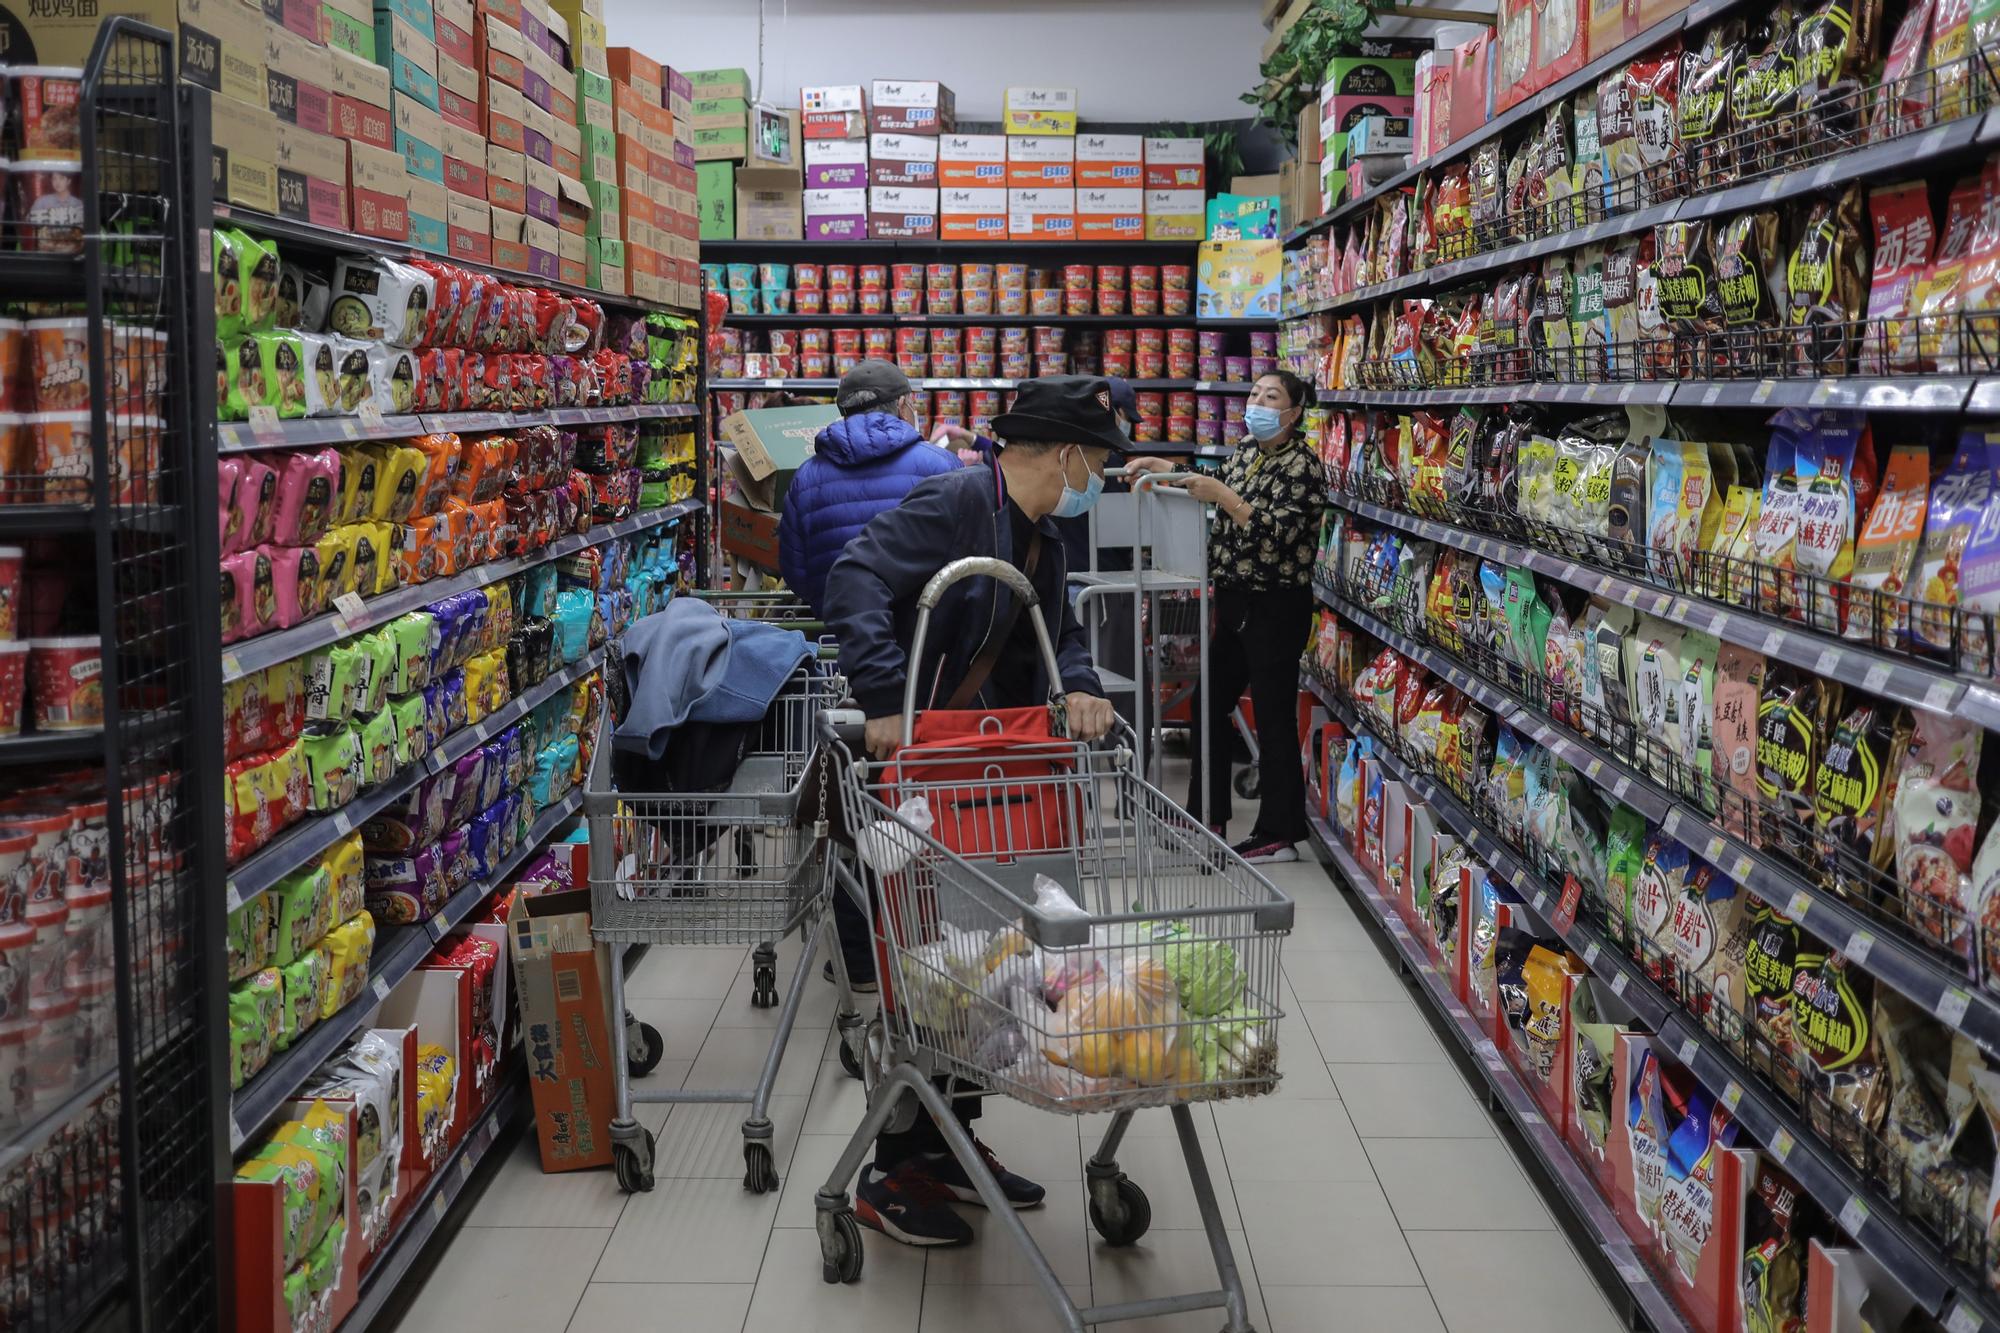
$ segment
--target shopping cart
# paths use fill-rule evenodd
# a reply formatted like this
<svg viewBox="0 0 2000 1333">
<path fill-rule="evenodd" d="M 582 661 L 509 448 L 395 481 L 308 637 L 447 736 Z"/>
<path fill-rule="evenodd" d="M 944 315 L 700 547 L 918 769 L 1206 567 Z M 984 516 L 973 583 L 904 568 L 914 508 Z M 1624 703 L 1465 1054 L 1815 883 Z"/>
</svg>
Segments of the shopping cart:
<svg viewBox="0 0 2000 1333">
<path fill-rule="evenodd" d="M 1203 1308 L 1224 1308 L 1231 1333 L 1248 1330 L 1244 1296 L 1191 1112 L 1192 1102 L 1272 1092 L 1277 1084 L 1280 943 L 1292 927 L 1293 903 L 1139 774 L 1128 726 L 1101 748 L 1067 740 L 1060 698 L 1041 710 L 915 715 L 913 687 L 906 691 L 902 747 L 884 763 L 852 758 L 839 717 L 823 717 L 822 730 L 839 752 L 841 813 L 857 844 L 852 873 L 864 878 L 881 967 L 885 1029 L 872 1048 L 869 1110 L 815 1201 L 825 1280 L 852 1283 L 862 1270 L 860 1230 L 847 1187 L 884 1128 L 907 1128 L 920 1106 L 935 1122 L 1001 1231 L 1023 1253 L 1064 1329 Z M 1011 1207 L 934 1078 L 942 1074 L 1055 1113 L 1111 1112 L 1112 1119 L 1087 1168 L 1089 1218 L 1108 1244 L 1131 1245 L 1147 1232 L 1151 1211 L 1144 1192 L 1118 1169 L 1116 1154 L 1136 1109 L 1170 1107 L 1220 1279 L 1219 1289 L 1079 1310 Z M 1005 561 L 958 560 L 934 577 L 921 595 L 912 659 L 918 660 L 931 609 L 951 583 L 976 574 L 1000 579 L 1023 601 L 1052 681 L 1060 677 L 1030 582 Z"/>
<path fill-rule="evenodd" d="M 816 664 L 796 672 L 776 699 L 724 793 L 642 792 L 616 789 L 609 735 L 600 735 L 583 799 L 590 832 L 590 881 L 594 937 L 614 949 L 609 974 L 612 1010 L 626 1015 L 623 1025 L 613 1025 L 617 1110 L 610 1129 L 617 1182 L 628 1192 L 653 1188 L 654 1134 L 633 1120 L 632 1103 L 747 1103 L 751 1111 L 743 1123 L 746 1189 L 762 1193 L 778 1187 L 767 1104 L 829 914 L 823 911 L 827 883 L 823 836 L 801 816 L 819 715 L 845 695 L 844 680 Z M 758 1079 L 750 1089 L 638 1089 L 630 1081 L 658 1060 L 658 1039 L 625 1010 L 622 953 L 630 944 L 753 945 L 752 1004 L 764 1008 L 778 1005 L 775 942 L 797 930 L 804 945 Z M 836 966 L 840 1011 L 850 1026 L 855 1020 L 843 969 Z M 637 1044 L 646 1054 L 628 1067 L 628 1052 Z"/>
</svg>

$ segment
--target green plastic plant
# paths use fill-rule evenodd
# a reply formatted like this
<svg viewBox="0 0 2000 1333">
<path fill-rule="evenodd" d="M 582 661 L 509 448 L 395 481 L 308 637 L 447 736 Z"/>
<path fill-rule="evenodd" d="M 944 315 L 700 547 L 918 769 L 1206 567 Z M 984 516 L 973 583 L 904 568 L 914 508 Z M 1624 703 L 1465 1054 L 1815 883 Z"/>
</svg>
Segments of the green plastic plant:
<svg viewBox="0 0 2000 1333">
<path fill-rule="evenodd" d="M 1361 36 L 1371 20 L 1371 9 L 1357 0 L 1311 0 L 1310 7 L 1286 33 L 1272 56 L 1260 65 L 1261 84 L 1239 99 L 1256 109 L 1257 119 L 1296 149 L 1299 111 L 1318 98 L 1325 69 L 1333 58 L 1358 52 Z"/>
</svg>

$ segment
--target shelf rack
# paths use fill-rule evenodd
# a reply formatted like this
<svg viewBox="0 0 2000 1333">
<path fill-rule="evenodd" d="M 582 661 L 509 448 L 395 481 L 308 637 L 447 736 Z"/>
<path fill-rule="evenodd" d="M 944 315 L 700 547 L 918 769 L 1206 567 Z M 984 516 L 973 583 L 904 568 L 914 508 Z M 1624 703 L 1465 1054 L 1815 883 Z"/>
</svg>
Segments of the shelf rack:
<svg viewBox="0 0 2000 1333">
<path fill-rule="evenodd" d="M 1248 319 L 1203 318 L 1190 315 L 1069 315 L 929 313 L 889 314 L 730 314 L 724 316 L 724 323 L 745 328 L 813 326 L 870 327 L 994 325 L 1038 325 L 1087 328 L 1096 327 L 1193 328 L 1217 331 L 1259 331 L 1273 329 L 1279 321 L 1270 318 Z"/>
<path fill-rule="evenodd" d="M 752 391 L 785 389 L 803 391 L 832 391 L 840 382 L 835 378 L 759 378 L 759 379 L 708 380 L 706 387 L 713 391 Z M 1254 385 L 1246 381 L 1207 381 L 1176 379 L 1134 379 L 1127 382 L 1135 391 L 1178 390 L 1206 393 L 1248 393 Z M 1016 388 L 1017 380 L 996 378 L 932 378 L 911 379 L 911 387 L 917 389 L 1009 390 Z"/>
<path fill-rule="evenodd" d="M 1374 752 L 1392 775 L 1409 786 L 1497 877 L 1513 887 L 1547 933 L 1558 935 L 1592 974 L 1604 980 L 1657 1036 L 1656 1047 L 1693 1071 L 1711 1089 L 1748 1133 L 1922 1306 L 1955 1333 L 2000 1330 L 2000 1321 L 1978 1277 L 1949 1267 L 1880 1194 L 1876 1182 L 1862 1178 L 1809 1128 L 1799 1113 L 1768 1091 L 1745 1065 L 1656 986 L 1627 954 L 1586 922 L 1576 921 L 1558 931 L 1553 906 L 1562 895 L 1482 824 L 1453 795 L 1407 764 L 1348 702 L 1309 673 L 1302 673 L 1301 682 L 1349 730 L 1376 737 Z M 1368 909 L 1396 919 L 1387 929 L 1402 951 L 1406 943 L 1426 968 L 1430 962 L 1386 902 L 1357 883 Z M 1314 839 L 1344 871 L 1362 869 L 1340 844 L 1334 830 L 1315 819 Z"/>
<path fill-rule="evenodd" d="M 507 412 L 467 412 L 390 415 L 366 419 L 352 416 L 284 419 L 266 423 L 230 422 L 215 426 L 220 453 L 316 446 L 440 433 L 502 432 L 546 425 L 564 427 L 652 420 L 669 420 L 699 417 L 700 407 L 692 402 L 562 408 Z M 7 511 L 0 507 L 0 523 L 4 523 Z"/>
</svg>

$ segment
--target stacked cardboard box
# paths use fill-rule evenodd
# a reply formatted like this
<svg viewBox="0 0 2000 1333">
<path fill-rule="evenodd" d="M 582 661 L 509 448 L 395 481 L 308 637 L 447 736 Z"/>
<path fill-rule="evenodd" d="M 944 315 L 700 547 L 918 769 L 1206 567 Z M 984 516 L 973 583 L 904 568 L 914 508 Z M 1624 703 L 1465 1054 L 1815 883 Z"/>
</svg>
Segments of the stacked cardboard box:
<svg viewBox="0 0 2000 1333">
<path fill-rule="evenodd" d="M 800 88 L 799 108 L 805 175 L 803 200 L 804 235 L 807 240 L 840 241 L 863 239 L 869 235 L 868 128 L 865 91 L 858 85 L 832 85 Z"/>
<path fill-rule="evenodd" d="M 1205 145 L 1200 138 L 1147 138 L 1143 147 L 1145 238 L 1149 240 L 1202 240 L 1205 229 Z"/>
<path fill-rule="evenodd" d="M 1111 134 L 1083 134 L 1076 138 L 1077 239 L 1086 240 L 1142 240 L 1146 235 L 1144 142 L 1139 135 Z"/>
<path fill-rule="evenodd" d="M 939 219 L 941 240 L 987 240 L 1007 238 L 1010 225 L 1006 138 L 1000 135 L 951 133 L 939 138 Z"/>
<path fill-rule="evenodd" d="M 868 196 L 868 220 L 870 237 L 934 239 L 940 237 L 940 136 L 956 128 L 955 95 L 940 82 L 917 80 L 876 80 L 864 115 L 869 132 L 865 173 Z"/>
</svg>

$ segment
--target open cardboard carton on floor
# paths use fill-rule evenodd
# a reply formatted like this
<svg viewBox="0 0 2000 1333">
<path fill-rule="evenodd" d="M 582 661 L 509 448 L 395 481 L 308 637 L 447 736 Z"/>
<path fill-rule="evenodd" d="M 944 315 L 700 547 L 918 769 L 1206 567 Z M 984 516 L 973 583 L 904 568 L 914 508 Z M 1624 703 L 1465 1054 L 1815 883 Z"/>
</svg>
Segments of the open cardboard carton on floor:
<svg viewBox="0 0 2000 1333">
<path fill-rule="evenodd" d="M 618 960 L 592 937 L 588 888 L 536 896 L 516 896 L 507 922 L 511 966 L 516 979 L 541 1161 L 546 1173 L 607 1165 L 612 1161 L 609 1126 L 616 1112 L 611 1032 L 605 979 Z"/>
</svg>

